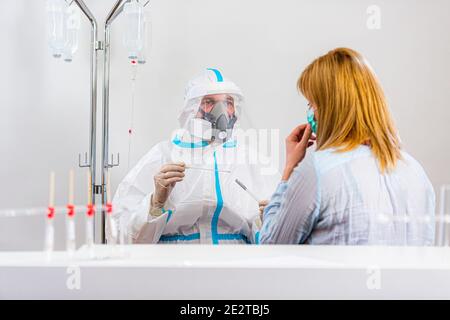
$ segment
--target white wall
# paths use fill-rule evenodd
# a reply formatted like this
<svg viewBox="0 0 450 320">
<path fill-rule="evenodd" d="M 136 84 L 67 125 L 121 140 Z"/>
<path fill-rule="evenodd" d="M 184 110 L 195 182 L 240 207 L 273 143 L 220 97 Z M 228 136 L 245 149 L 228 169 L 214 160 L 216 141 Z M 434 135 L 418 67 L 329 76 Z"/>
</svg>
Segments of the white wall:
<svg viewBox="0 0 450 320">
<path fill-rule="evenodd" d="M 295 84 L 302 69 L 314 58 L 337 46 L 352 47 L 365 55 L 381 79 L 406 150 L 421 162 L 436 188 L 445 183 L 450 183 L 450 135 L 446 127 L 450 116 L 448 101 L 450 97 L 450 43 L 448 39 L 450 2 L 443 0 L 426 1 L 422 0 L 347 0 L 343 1 L 323 0 L 151 0 L 152 32 L 151 60 L 139 71 L 137 84 L 131 166 L 156 142 L 166 138 L 177 125 L 176 114 L 181 106 L 185 84 L 190 77 L 207 67 L 217 67 L 241 86 L 247 98 L 246 113 L 257 128 L 277 128 L 281 130 L 281 140 L 297 123 L 305 121 L 305 100 L 297 94 Z M 47 47 L 45 0 L 0 0 L 0 36 L 2 43 L 0 54 L 0 162 L 0 208 L 45 206 L 48 198 L 48 172 L 55 169 L 57 176 L 57 202 L 62 205 L 66 203 L 68 169 L 77 167 L 77 154 L 88 150 L 89 92 L 89 23 L 83 18 L 80 48 L 72 64 L 54 60 Z M 113 188 L 122 179 L 127 170 L 131 91 L 129 64 L 121 44 L 121 29 L 124 21 L 119 18 L 114 25 L 111 70 L 111 151 L 121 153 L 122 166 L 113 170 Z M 42 219 L 31 218 L 14 221 L 0 217 L 0 249 L 22 248 L 39 249 L 42 245 Z M 377 4 L 381 10 L 381 30 L 369 30 L 366 25 L 368 5 Z M 86 0 L 87 4 L 102 23 L 114 0 Z M 76 203 L 86 203 L 85 170 L 76 168 L 77 187 Z M 63 238 L 61 229 L 57 237 Z"/>
</svg>

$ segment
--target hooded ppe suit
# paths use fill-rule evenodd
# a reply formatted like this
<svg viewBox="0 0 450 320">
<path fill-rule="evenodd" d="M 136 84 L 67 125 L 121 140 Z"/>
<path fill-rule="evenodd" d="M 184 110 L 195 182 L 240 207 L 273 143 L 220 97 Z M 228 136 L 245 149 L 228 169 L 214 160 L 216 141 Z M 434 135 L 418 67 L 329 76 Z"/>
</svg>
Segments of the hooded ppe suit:
<svg viewBox="0 0 450 320">
<path fill-rule="evenodd" d="M 140 160 L 119 185 L 113 201 L 115 211 L 113 218 L 124 232 L 128 233 L 134 243 L 200 243 L 213 244 L 236 243 L 258 243 L 260 222 L 258 203 L 236 183 L 237 178 L 262 199 L 269 199 L 280 179 L 278 171 L 266 157 L 263 166 L 255 145 L 249 145 L 239 139 L 235 131 L 238 127 L 243 96 L 239 88 L 215 69 L 207 69 L 204 73 L 191 80 L 186 89 L 184 106 L 179 117 L 181 129 L 176 132 L 171 140 L 158 143 Z M 164 164 L 183 162 L 185 166 L 183 181 L 175 183 L 161 209 L 153 210 L 151 204 L 156 185 L 154 179 Z M 213 101 L 215 97 L 224 97 L 224 101 Z M 107 230 L 108 240 L 112 236 Z M 206 108 L 209 103 L 211 111 Z"/>
</svg>

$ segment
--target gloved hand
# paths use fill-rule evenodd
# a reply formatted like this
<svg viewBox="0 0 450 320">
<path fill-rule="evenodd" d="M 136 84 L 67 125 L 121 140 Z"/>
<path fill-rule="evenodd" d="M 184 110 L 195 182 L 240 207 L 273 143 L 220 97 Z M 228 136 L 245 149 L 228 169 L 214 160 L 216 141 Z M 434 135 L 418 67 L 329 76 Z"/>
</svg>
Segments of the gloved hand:
<svg viewBox="0 0 450 320">
<path fill-rule="evenodd" d="M 259 202 L 259 206 L 260 218 L 262 222 L 263 220 L 263 213 L 266 206 L 268 205 L 269 201 L 267 200 L 262 200 Z"/>
<path fill-rule="evenodd" d="M 177 163 L 167 164 L 161 167 L 160 172 L 154 176 L 155 190 L 151 198 L 151 206 L 154 208 L 163 208 L 172 190 L 176 183 L 182 181 L 185 175 L 184 173 L 185 169 L 185 164 L 181 162 Z"/>
</svg>

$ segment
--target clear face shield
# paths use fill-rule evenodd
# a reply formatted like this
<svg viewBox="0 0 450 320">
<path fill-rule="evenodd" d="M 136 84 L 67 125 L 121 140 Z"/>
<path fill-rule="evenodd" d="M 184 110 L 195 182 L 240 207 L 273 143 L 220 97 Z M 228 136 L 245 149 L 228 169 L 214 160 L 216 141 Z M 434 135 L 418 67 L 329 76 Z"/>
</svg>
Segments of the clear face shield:
<svg viewBox="0 0 450 320">
<path fill-rule="evenodd" d="M 210 94 L 190 101 L 193 112 L 188 122 L 188 130 L 192 136 L 203 140 L 219 142 L 220 143 L 231 139 L 233 135 L 233 131 L 239 118 L 240 105 L 242 100 L 239 96 L 231 94 Z"/>
</svg>

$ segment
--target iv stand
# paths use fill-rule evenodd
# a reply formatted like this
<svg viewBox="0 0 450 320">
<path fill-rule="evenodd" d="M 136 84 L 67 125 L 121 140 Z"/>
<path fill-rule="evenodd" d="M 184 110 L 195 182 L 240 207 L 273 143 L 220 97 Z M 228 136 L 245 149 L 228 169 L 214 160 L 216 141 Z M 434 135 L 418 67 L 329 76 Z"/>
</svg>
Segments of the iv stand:
<svg viewBox="0 0 450 320">
<path fill-rule="evenodd" d="M 104 42 L 98 40 L 98 32 L 96 19 L 86 5 L 83 0 L 72 0 L 69 4 L 75 3 L 89 20 L 91 24 L 91 64 L 90 69 L 91 81 L 90 118 L 89 143 L 89 161 L 88 158 L 88 153 L 85 153 L 85 158 L 84 163 L 81 163 L 81 156 L 79 153 L 79 167 L 85 167 L 89 168 L 91 174 L 90 191 L 91 193 L 92 205 L 95 205 L 96 195 L 101 195 L 101 201 L 102 205 L 100 234 L 101 238 L 101 243 L 106 243 L 105 226 L 105 206 L 112 200 L 107 198 L 107 184 L 108 170 L 113 167 L 118 166 L 120 162 L 119 153 L 117 156 L 117 162 L 114 162 L 114 155 L 111 156 L 111 163 L 109 160 L 109 90 L 110 68 L 110 37 L 111 33 L 110 28 L 112 23 L 123 10 L 124 5 L 131 0 L 117 0 L 107 17 L 105 24 L 105 37 Z M 98 50 L 104 50 L 103 96 L 102 123 L 102 161 L 101 184 L 97 186 L 96 153 L 96 131 L 97 109 L 97 88 Z M 150 2 L 148 1 L 144 5 L 144 7 Z"/>
<path fill-rule="evenodd" d="M 89 140 L 89 161 L 88 158 L 88 152 L 85 153 L 85 159 L 83 165 L 81 162 L 81 156 L 79 153 L 79 167 L 85 167 L 89 168 L 90 174 L 90 189 L 92 205 L 95 205 L 95 196 L 97 192 L 96 179 L 96 125 L 97 103 L 97 68 L 98 50 L 101 50 L 102 46 L 98 39 L 97 21 L 83 0 L 73 0 L 76 4 L 88 19 L 91 24 L 91 53 L 90 76 L 90 85 L 91 89 L 90 98 L 90 117 Z M 95 240 L 95 233 L 94 238 Z"/>
<path fill-rule="evenodd" d="M 106 193 L 108 173 L 109 169 L 115 166 L 118 166 L 120 162 L 120 157 L 118 153 L 117 158 L 117 163 L 114 163 L 114 156 L 111 157 L 111 162 L 108 161 L 109 156 L 109 91 L 110 69 L 110 39 L 111 33 L 110 28 L 112 23 L 115 19 L 123 10 L 124 4 L 129 0 L 117 0 L 106 19 L 104 33 L 105 33 L 104 60 L 104 65 L 103 110 L 102 127 L 103 125 L 102 144 L 102 174 L 101 178 L 102 188 L 102 201 L 103 207 L 112 200 L 107 197 L 108 193 Z M 102 243 L 106 243 L 105 226 L 105 213 L 103 209 L 101 223 L 102 236 L 101 234 Z"/>
</svg>

